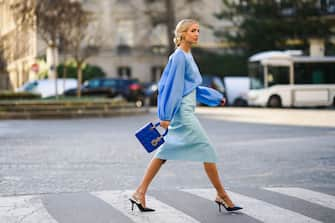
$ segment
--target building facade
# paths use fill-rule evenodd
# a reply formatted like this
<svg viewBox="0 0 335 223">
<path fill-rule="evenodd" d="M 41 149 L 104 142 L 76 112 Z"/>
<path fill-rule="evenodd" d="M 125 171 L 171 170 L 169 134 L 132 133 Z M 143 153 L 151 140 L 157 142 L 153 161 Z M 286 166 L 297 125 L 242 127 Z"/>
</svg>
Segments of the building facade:
<svg viewBox="0 0 335 223">
<path fill-rule="evenodd" d="M 143 0 L 82 0 L 82 2 L 87 9 L 95 12 L 97 16 L 97 25 L 103 34 L 103 45 L 101 53 L 93 58 L 89 59 L 90 63 L 101 65 L 109 76 L 114 76 L 136 78 L 144 82 L 157 81 L 161 74 L 167 60 L 166 51 L 166 47 L 168 42 L 167 38 L 166 27 L 163 25 L 152 27 L 150 19 L 146 14 L 146 8 Z M 213 0 L 211 1 L 196 1 L 187 7 L 180 4 L 184 1 L 175 1 L 176 14 L 177 20 L 184 18 L 195 18 L 199 19 L 200 23 L 210 24 L 214 26 L 225 25 L 222 21 L 218 20 L 214 17 L 214 13 L 221 8 L 222 0 Z M 214 36 L 212 30 L 205 26 L 201 28 L 200 46 L 205 47 L 217 47 L 219 41 Z"/>
<path fill-rule="evenodd" d="M 88 63 L 101 66 L 107 75 L 111 77 L 136 78 L 143 82 L 157 81 L 167 61 L 166 51 L 167 41 L 166 27 L 163 25 L 152 27 L 150 19 L 146 14 L 146 7 L 143 0 L 80 0 L 86 10 L 94 11 L 96 19 L 93 25 L 95 28 L 89 31 L 92 36 L 96 31 L 102 36 L 101 49 L 99 54 L 88 59 Z M 21 30 L 16 27 L 10 8 L 11 4 L 17 0 L 0 0 L 0 40 L 3 44 L 4 57 L 6 61 L 6 72 L 0 70 L 0 89 L 16 89 L 29 80 L 38 78 L 36 69 L 32 69 L 38 57 L 45 57 L 46 53 L 46 45 L 38 36 L 37 31 L 27 30 Z M 215 47 L 218 42 L 207 25 L 226 25 L 222 21 L 215 19 L 214 13 L 221 8 L 222 0 L 213 0 L 211 1 L 196 1 L 187 7 L 183 6 L 179 2 L 176 6 L 177 21 L 182 18 L 197 18 L 201 23 L 205 24 L 201 29 L 200 46 L 207 47 Z M 62 55 L 59 55 L 60 61 L 62 60 Z"/>
<path fill-rule="evenodd" d="M 37 45 L 36 36 L 34 32 L 22 29 L 17 29 L 13 17 L 10 10 L 10 6 L 13 1 L 9 0 L 0 0 L 0 38 L 2 50 L 1 58 L 5 60 L 6 68 L 5 70 L 0 71 L 0 89 L 14 89 L 18 87 L 30 78 L 29 66 L 34 63 L 34 59 L 38 53 L 36 53 Z"/>
</svg>

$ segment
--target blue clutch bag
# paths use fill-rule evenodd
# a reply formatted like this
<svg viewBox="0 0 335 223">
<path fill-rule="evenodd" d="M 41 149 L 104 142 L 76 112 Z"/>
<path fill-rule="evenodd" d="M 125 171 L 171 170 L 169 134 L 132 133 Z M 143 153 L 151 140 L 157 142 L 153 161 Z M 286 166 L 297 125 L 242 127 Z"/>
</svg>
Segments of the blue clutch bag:
<svg viewBox="0 0 335 223">
<path fill-rule="evenodd" d="M 160 124 L 159 122 L 155 124 L 154 124 L 150 122 L 137 131 L 135 135 L 139 141 L 144 147 L 147 152 L 150 153 L 156 149 L 165 142 L 164 139 L 164 135 L 165 137 L 168 132 L 168 130 L 167 128 L 163 135 L 161 135 L 157 128 Z"/>
</svg>

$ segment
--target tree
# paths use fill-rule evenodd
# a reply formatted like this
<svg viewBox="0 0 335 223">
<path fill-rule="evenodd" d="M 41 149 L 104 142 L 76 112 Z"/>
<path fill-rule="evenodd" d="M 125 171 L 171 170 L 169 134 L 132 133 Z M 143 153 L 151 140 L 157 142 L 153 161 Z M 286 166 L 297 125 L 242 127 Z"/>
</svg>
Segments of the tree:
<svg viewBox="0 0 335 223">
<path fill-rule="evenodd" d="M 318 5 L 319 0 L 308 0 L 304 1 L 292 0 L 284 0 L 280 1 L 274 0 L 253 0 L 249 1 L 243 0 L 239 1 L 223 0 L 225 7 L 217 16 L 218 18 L 227 19 L 236 27 L 236 30 L 231 30 L 217 31 L 216 34 L 220 36 L 225 40 L 231 43 L 236 47 L 242 48 L 247 55 L 251 55 L 259 51 L 288 49 L 293 47 L 307 50 L 308 46 L 308 42 L 310 38 L 323 38 L 328 41 L 330 37 L 335 34 L 332 30 L 333 22 L 322 15 L 322 9 Z M 295 45 L 289 44 L 294 42 Z"/>
<path fill-rule="evenodd" d="M 77 70 L 77 78 L 78 82 L 77 95 L 79 98 L 81 95 L 81 86 L 83 82 L 83 75 L 82 73 L 85 62 L 89 57 L 98 53 L 101 46 L 102 38 L 97 34 L 99 33 L 91 23 L 94 19 L 93 13 L 89 11 L 84 10 L 80 2 L 74 2 L 71 9 L 71 20 L 66 23 L 63 28 L 66 34 L 63 37 L 63 43 L 67 52 L 71 55 L 76 62 Z"/>
<path fill-rule="evenodd" d="M 191 51 L 199 67 L 201 74 L 214 75 L 223 77 L 228 75 L 231 76 L 239 76 L 247 74 L 247 66 L 245 62 L 248 59 L 244 55 L 234 54 L 224 54 L 210 51 L 203 48 L 195 48 Z"/>
<path fill-rule="evenodd" d="M 59 45 L 61 41 L 67 52 L 71 52 L 78 65 L 78 89 L 81 85 L 82 81 L 82 66 L 85 60 L 91 55 L 97 52 L 96 42 L 94 39 L 87 37 L 86 32 L 90 22 L 92 19 L 92 14 L 84 10 L 80 2 L 72 0 L 27 0 L 23 1 L 17 1 L 11 5 L 15 20 L 17 25 L 23 27 L 29 27 L 34 30 L 37 30 L 38 34 L 45 42 L 48 46 L 49 50 L 46 55 L 51 55 L 51 76 L 57 79 L 56 69 L 58 61 L 57 61 Z M 82 43 L 87 40 L 86 44 Z M 54 82 L 57 85 L 57 81 Z"/>
<path fill-rule="evenodd" d="M 84 67 L 82 72 L 83 74 L 83 82 L 95 78 L 101 78 L 106 77 L 106 74 L 101 67 L 95 65 L 87 64 L 87 63 L 82 67 Z M 61 74 L 65 71 L 63 70 L 67 70 L 67 77 L 70 78 L 77 78 L 77 67 L 75 63 L 67 63 L 65 64 L 60 64 L 57 68 L 58 74 Z"/>
<path fill-rule="evenodd" d="M 15 21 L 18 27 L 18 29 L 27 28 L 27 27 L 37 32 L 47 45 L 48 46 L 47 53 L 47 60 L 50 65 L 50 73 L 49 77 L 57 79 L 56 70 L 58 54 L 58 47 L 59 41 L 65 33 L 64 32 L 64 26 L 71 20 L 73 7 L 76 3 L 70 0 L 26 0 L 22 1 L 21 0 L 15 1 L 11 4 L 11 9 L 13 13 Z M 57 81 L 55 81 L 56 88 L 56 96 L 57 94 Z"/>
</svg>

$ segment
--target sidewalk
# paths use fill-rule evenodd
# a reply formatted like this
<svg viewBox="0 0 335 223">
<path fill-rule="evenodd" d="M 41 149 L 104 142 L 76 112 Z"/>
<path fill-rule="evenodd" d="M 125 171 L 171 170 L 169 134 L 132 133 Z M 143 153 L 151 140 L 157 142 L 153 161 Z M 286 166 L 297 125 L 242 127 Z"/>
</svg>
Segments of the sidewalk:
<svg viewBox="0 0 335 223">
<path fill-rule="evenodd" d="M 234 108 L 230 107 L 218 108 L 201 107 L 197 107 L 196 113 L 206 116 L 206 118 L 213 118 L 213 115 L 215 115 L 215 119 L 220 119 L 228 121 L 246 122 L 285 125 L 311 126 L 326 127 L 335 127 L 335 110 L 319 109 L 279 109 L 257 108 Z"/>
</svg>

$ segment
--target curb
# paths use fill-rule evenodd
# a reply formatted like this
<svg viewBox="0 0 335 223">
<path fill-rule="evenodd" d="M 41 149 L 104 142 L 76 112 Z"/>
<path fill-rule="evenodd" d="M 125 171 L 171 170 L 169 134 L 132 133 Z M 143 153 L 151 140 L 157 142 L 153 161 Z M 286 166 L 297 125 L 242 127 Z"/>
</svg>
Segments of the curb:
<svg viewBox="0 0 335 223">
<path fill-rule="evenodd" d="M 89 111 L 81 110 L 65 112 L 63 111 L 54 111 L 32 112 L 0 112 L 0 120 L 21 119 L 69 119 L 95 117 L 99 118 L 104 117 L 123 116 L 144 114 L 150 111 L 146 108 L 118 108 L 113 110 L 105 111 L 104 110 L 98 111 Z"/>
<path fill-rule="evenodd" d="M 69 119 L 95 117 L 99 118 L 103 117 L 124 116 L 142 114 L 149 113 L 149 107 L 138 107 L 133 103 L 123 103 L 115 104 L 107 102 L 94 102 L 74 103 L 70 103 L 66 102 L 62 103 L 57 102 L 57 103 L 16 103 L 8 104 L 0 103 L 0 120 L 21 119 Z"/>
</svg>

